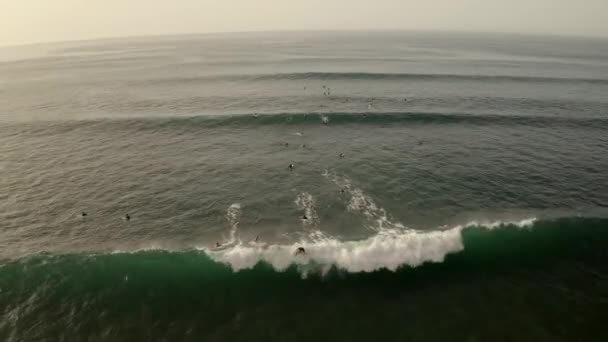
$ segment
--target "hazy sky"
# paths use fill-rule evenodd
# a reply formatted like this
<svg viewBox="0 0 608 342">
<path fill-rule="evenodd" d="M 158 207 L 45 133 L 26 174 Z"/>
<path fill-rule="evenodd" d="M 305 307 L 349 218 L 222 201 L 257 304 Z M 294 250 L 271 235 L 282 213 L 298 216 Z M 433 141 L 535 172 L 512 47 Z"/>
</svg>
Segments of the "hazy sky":
<svg viewBox="0 0 608 342">
<path fill-rule="evenodd" d="M 608 0 L 0 0 L 0 45 L 50 41 L 141 35 L 230 31 L 288 30 L 355 29 L 361 30 L 372 29 L 445 30 L 524 32 L 608 37 Z"/>
</svg>

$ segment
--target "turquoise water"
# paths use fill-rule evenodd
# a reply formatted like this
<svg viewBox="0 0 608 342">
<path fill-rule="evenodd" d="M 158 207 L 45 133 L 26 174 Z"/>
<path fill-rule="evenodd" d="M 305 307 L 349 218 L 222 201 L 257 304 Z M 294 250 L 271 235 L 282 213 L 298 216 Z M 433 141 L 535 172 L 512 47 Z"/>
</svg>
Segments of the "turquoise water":
<svg viewBox="0 0 608 342">
<path fill-rule="evenodd" d="M 607 308 L 608 170 L 608 42 L 600 40 L 494 35 L 445 35 L 425 33 L 280 33 L 137 38 L 43 45 L 33 56 L 24 47 L 0 48 L 0 242 L 0 338 L 11 341 L 53 340 L 362 340 L 375 339 L 484 341 L 489 340 L 595 341 L 604 339 Z M 294 255 L 298 247 L 305 247 L 306 255 Z"/>
</svg>

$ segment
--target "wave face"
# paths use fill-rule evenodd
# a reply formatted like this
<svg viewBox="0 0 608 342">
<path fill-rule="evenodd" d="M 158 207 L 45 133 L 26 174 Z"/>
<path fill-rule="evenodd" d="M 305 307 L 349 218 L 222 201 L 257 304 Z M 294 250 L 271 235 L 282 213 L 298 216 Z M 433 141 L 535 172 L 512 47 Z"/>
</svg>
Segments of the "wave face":
<svg viewBox="0 0 608 342">
<path fill-rule="evenodd" d="M 514 313 L 540 301 L 551 300 L 556 307 L 577 304 L 576 316 L 588 319 L 583 323 L 573 320 L 565 322 L 559 336 L 568 337 L 571 330 L 585 327 L 596 328 L 606 313 L 604 298 L 608 275 L 607 261 L 608 219 L 564 218 L 544 221 L 498 222 L 491 224 L 472 224 L 431 233 L 382 233 L 368 240 L 346 242 L 335 239 L 322 239 L 306 246 L 307 256 L 293 257 L 293 246 L 236 246 L 224 251 L 192 251 L 174 252 L 155 250 L 130 253 L 100 254 L 42 255 L 6 262 L 1 266 L 0 299 L 2 314 L 0 332 L 4 340 L 12 340 L 78 337 L 110 339 L 114 337 L 139 336 L 146 331 L 158 339 L 178 336 L 185 331 L 197 338 L 260 338 L 309 329 L 317 332 L 334 324 L 358 322 L 365 315 L 371 326 L 395 315 L 405 315 L 405 326 L 418 324 L 430 328 L 439 319 L 455 320 L 453 324 L 463 324 L 467 318 L 450 311 L 465 302 L 469 315 L 495 310 L 506 310 Z M 294 322 L 318 314 L 332 314 L 325 320 L 308 320 L 312 326 L 284 326 L 275 322 L 278 313 L 293 307 Z M 534 319 L 513 322 L 519 328 L 528 328 L 540 321 L 549 320 L 559 314 L 541 311 L 532 314 Z M 348 337 L 360 330 L 347 327 L 340 331 Z M 536 334 L 557 333 L 552 327 Z M 378 317 L 370 317 L 369 312 L 384 312 Z M 382 336 L 394 336 L 387 331 L 375 332 Z M 370 334 L 375 330 L 363 328 L 361 333 Z M 443 336 L 437 332 L 430 332 L 428 336 Z M 482 337 L 491 332 L 477 331 Z M 475 287 L 464 286 L 471 282 L 477 283 Z M 433 311 L 432 317 L 420 314 Z M 342 304 L 350 308 L 346 313 Z"/>
</svg>

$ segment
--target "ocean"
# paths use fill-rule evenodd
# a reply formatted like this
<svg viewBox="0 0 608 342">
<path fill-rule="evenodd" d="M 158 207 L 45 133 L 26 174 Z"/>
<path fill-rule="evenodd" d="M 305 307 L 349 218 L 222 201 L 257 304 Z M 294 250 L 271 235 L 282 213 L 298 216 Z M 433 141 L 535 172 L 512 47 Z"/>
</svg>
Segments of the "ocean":
<svg viewBox="0 0 608 342">
<path fill-rule="evenodd" d="M 499 34 L 409 32 L 276 32 L 144 37 L 0 47 L 0 341 L 368 341 L 608 341 L 608 61 L 608 40 Z"/>
</svg>

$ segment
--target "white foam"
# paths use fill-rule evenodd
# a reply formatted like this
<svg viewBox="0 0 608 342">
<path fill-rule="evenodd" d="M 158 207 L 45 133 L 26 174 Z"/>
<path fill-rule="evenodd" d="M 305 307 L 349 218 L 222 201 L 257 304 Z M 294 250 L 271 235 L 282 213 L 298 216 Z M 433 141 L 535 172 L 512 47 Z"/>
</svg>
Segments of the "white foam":
<svg viewBox="0 0 608 342">
<path fill-rule="evenodd" d="M 225 244 L 231 245 L 237 243 L 238 241 L 237 235 L 238 227 L 240 221 L 241 215 L 241 205 L 238 203 L 234 203 L 229 206 L 226 212 L 226 218 L 228 222 L 229 226 L 229 239 Z"/>
<path fill-rule="evenodd" d="M 369 272 L 381 269 L 387 269 L 393 271 L 404 265 L 415 267 L 427 262 L 442 262 L 447 254 L 463 250 L 463 245 L 459 227 L 445 231 L 422 232 L 410 230 L 405 231 L 385 230 L 364 240 L 356 241 L 341 241 L 335 238 L 329 237 L 319 232 L 315 232 L 315 238 L 308 241 L 302 241 L 289 245 L 271 245 L 266 248 L 239 244 L 229 249 L 222 251 L 207 251 L 208 255 L 215 261 L 227 264 L 236 271 L 252 268 L 261 261 L 268 263 L 277 271 L 283 271 L 291 265 L 315 265 L 320 266 L 317 270 L 329 269 L 325 266 L 335 266 L 340 269 L 350 272 Z M 295 250 L 299 247 L 305 247 L 306 255 L 295 255 Z"/>
<path fill-rule="evenodd" d="M 508 221 L 503 221 L 497 220 L 493 221 L 483 220 L 477 220 L 471 221 L 459 227 L 465 228 L 468 227 L 482 227 L 490 230 L 505 226 L 515 226 L 521 228 L 529 228 L 538 220 L 534 217 L 528 218 L 520 220 L 512 221 L 514 220 Z"/>
<path fill-rule="evenodd" d="M 463 229 L 473 226 L 486 229 L 495 229 L 499 227 L 512 226 L 523 228 L 530 227 L 536 219 L 529 218 L 519 221 L 498 221 L 490 222 L 486 225 L 474 221 L 464 225 L 458 225 L 449 229 L 430 231 L 420 231 L 408 229 L 384 229 L 364 240 L 354 241 L 341 241 L 320 231 L 312 231 L 307 238 L 292 244 L 279 245 L 245 244 L 239 243 L 225 250 L 209 250 L 202 248 L 213 260 L 229 265 L 234 271 L 249 269 L 264 261 L 278 271 L 283 271 L 292 265 L 297 265 L 304 274 L 310 271 L 324 271 L 333 266 L 349 272 L 370 272 L 383 269 L 394 271 L 403 266 L 416 267 L 428 262 L 435 263 L 443 262 L 446 256 L 464 250 L 462 235 Z M 307 255 L 294 255 L 297 247 L 304 247 Z"/>
<path fill-rule="evenodd" d="M 298 208 L 302 211 L 304 215 L 308 219 L 301 219 L 302 223 L 305 228 L 309 228 L 316 227 L 320 222 L 318 214 L 317 214 L 315 201 L 312 195 L 306 192 L 299 194 L 296 198 L 294 202 Z"/>
</svg>

